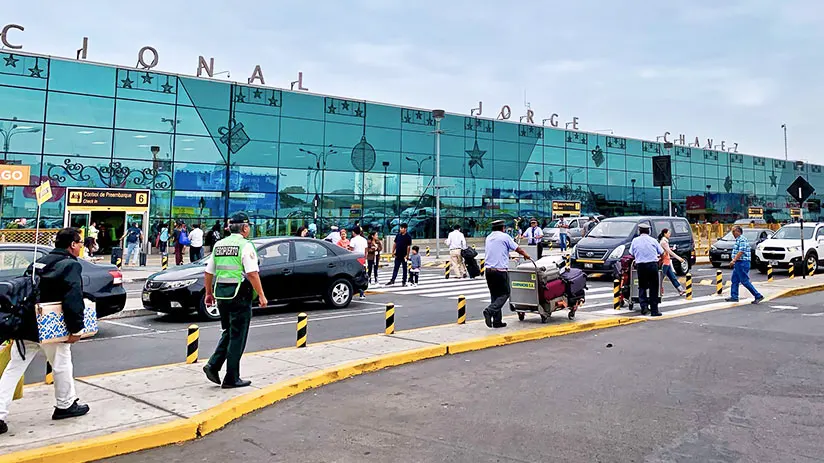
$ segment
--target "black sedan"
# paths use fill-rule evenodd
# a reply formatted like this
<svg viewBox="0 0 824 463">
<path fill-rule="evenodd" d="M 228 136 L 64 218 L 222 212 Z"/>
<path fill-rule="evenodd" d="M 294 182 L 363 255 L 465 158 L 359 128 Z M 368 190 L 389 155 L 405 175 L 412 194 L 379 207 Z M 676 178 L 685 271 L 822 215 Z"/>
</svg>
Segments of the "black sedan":
<svg viewBox="0 0 824 463">
<path fill-rule="evenodd" d="M 125 305 L 127 296 L 126 292 L 122 285 L 122 275 L 116 266 L 91 263 L 79 258 L 82 268 L 82 278 L 85 297 L 95 302 L 98 319 L 122 311 Z M 47 255 L 53 248 L 48 246 L 37 246 L 36 253 L 34 244 L 16 243 L 0 244 L 0 280 L 22 276 L 33 260 L 37 260 Z"/>
<path fill-rule="evenodd" d="M 364 266 L 365 258 L 322 240 L 306 238 L 289 237 L 285 238 L 260 238 L 252 240 L 258 251 L 261 281 L 267 299 L 271 305 L 295 301 L 322 300 L 334 308 L 343 308 L 349 305 L 355 292 L 367 288 L 368 282 Z M 142 294 L 143 307 L 149 310 L 164 313 L 187 313 L 196 312 L 202 317 L 209 320 L 219 320 L 219 313 L 216 307 L 205 305 L 204 275 L 207 258 L 189 265 L 177 267 L 152 275 L 147 279 Z"/>
<path fill-rule="evenodd" d="M 731 253 L 735 242 L 735 238 L 731 232 L 729 232 L 710 247 L 709 257 L 712 265 L 716 268 L 720 267 L 726 262 L 730 262 L 733 257 Z M 751 249 L 751 257 L 753 260 L 753 268 L 758 268 L 758 257 L 756 256 L 755 249 L 758 244 L 772 236 L 775 232 L 766 228 L 751 228 L 743 227 L 743 235 L 749 242 Z"/>
</svg>

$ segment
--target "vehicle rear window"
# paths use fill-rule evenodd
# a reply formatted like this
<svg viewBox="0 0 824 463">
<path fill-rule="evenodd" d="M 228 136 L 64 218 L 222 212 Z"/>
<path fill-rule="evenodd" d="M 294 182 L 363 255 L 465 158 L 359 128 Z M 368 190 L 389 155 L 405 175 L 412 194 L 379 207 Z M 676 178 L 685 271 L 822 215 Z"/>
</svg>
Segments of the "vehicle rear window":
<svg viewBox="0 0 824 463">
<path fill-rule="evenodd" d="M 669 231 L 674 232 L 673 229 L 672 222 L 668 220 L 655 220 L 653 223 L 654 228 L 656 233 L 658 233 L 662 232 L 664 228 L 668 229 Z"/>
<path fill-rule="evenodd" d="M 673 232 L 676 234 L 687 234 L 691 233 L 690 227 L 687 223 L 683 221 L 678 220 L 674 222 L 673 226 L 674 230 Z"/>
</svg>

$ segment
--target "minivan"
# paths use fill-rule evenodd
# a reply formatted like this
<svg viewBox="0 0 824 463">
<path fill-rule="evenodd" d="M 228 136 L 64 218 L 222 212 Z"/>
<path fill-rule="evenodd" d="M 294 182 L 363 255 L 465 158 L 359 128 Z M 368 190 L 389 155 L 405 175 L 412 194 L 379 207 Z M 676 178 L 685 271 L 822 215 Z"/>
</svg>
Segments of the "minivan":
<svg viewBox="0 0 824 463">
<path fill-rule="evenodd" d="M 629 254 L 630 243 L 638 234 L 638 224 L 647 223 L 651 228 L 650 235 L 656 239 L 663 228 L 671 230 L 671 236 L 669 241 L 671 249 L 685 260 L 685 265 L 673 259 L 673 268 L 678 275 L 685 275 L 695 263 L 694 241 L 691 229 L 687 220 L 681 217 L 651 216 L 627 216 L 609 218 L 602 221 L 585 237 L 583 237 L 571 251 L 571 265 L 588 273 L 606 273 L 615 278 L 619 277 L 616 264 L 623 256 Z"/>
</svg>

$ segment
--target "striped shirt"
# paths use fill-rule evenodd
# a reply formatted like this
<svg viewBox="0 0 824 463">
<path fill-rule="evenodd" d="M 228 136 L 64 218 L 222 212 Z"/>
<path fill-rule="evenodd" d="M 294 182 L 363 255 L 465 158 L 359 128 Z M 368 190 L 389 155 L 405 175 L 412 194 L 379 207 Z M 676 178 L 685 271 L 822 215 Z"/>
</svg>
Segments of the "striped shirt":
<svg viewBox="0 0 824 463">
<path fill-rule="evenodd" d="M 748 241 L 743 234 L 737 238 L 734 245 L 732 249 L 732 253 L 733 257 L 737 255 L 740 251 L 742 254 L 739 261 L 751 261 L 751 249 Z"/>
</svg>

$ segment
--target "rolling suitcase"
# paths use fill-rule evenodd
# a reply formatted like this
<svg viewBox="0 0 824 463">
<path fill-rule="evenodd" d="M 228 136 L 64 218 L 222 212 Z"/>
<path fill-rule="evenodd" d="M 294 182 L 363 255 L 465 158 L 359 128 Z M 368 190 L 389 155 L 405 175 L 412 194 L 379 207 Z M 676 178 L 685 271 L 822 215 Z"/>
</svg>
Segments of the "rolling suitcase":
<svg viewBox="0 0 824 463">
<path fill-rule="evenodd" d="M 580 297 L 583 295 L 586 288 L 586 274 L 581 270 L 576 268 L 572 268 L 561 274 L 561 278 L 566 284 L 567 295 L 570 297 Z"/>
<path fill-rule="evenodd" d="M 118 246 L 112 248 L 111 255 L 111 264 L 113 265 L 117 265 L 117 260 L 123 258 L 123 248 Z"/>
<path fill-rule="evenodd" d="M 147 253 L 141 251 L 139 255 L 139 264 L 141 267 L 145 267 L 147 264 Z"/>
<path fill-rule="evenodd" d="M 555 279 L 557 280 L 550 281 L 546 283 L 544 288 L 543 295 L 545 301 L 549 301 L 563 296 L 566 290 L 566 286 L 565 282 L 560 279 Z"/>
</svg>

